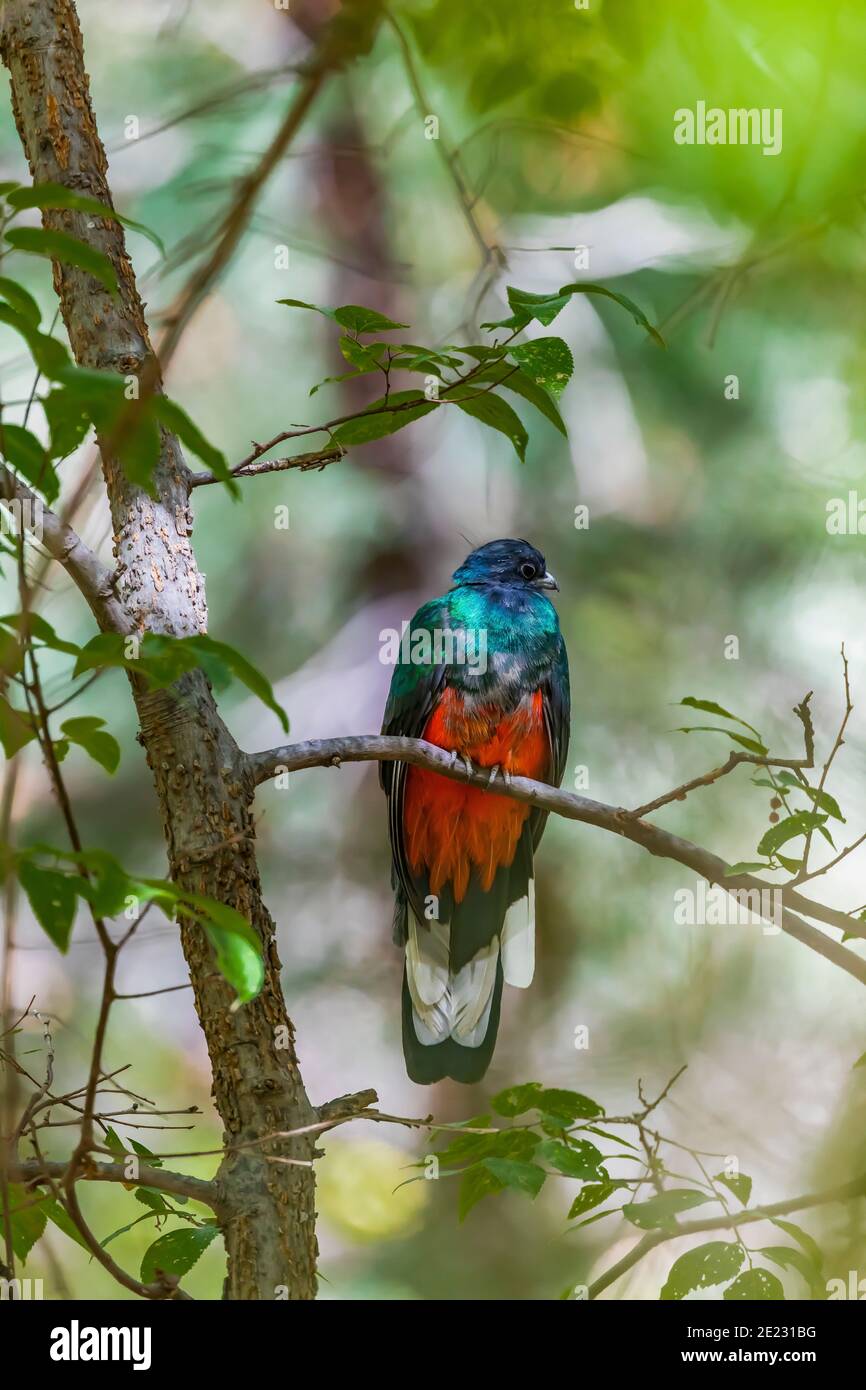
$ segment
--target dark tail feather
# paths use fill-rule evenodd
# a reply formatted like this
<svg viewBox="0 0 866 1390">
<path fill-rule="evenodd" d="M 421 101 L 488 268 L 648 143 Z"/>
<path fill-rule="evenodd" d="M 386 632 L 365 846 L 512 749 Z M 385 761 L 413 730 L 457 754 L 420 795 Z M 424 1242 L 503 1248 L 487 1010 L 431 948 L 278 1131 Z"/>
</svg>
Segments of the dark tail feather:
<svg viewBox="0 0 866 1390">
<path fill-rule="evenodd" d="M 402 1025 L 403 1047 L 408 1075 L 417 1084 L 428 1085 L 448 1077 L 464 1084 L 471 1084 L 481 1080 L 488 1068 L 495 1046 L 498 1029 L 503 982 L 501 959 L 498 964 L 486 1034 L 482 1044 L 477 1048 L 464 1047 L 450 1037 L 440 1044 L 424 1045 L 418 1041 L 413 1021 L 412 1003 L 404 966 L 402 1001 Z"/>
</svg>

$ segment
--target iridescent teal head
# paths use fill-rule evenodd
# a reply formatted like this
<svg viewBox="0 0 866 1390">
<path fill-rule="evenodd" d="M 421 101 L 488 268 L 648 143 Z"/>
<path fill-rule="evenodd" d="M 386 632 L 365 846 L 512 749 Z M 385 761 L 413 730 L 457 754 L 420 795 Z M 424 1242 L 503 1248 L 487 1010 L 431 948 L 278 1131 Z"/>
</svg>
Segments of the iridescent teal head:
<svg viewBox="0 0 866 1390">
<path fill-rule="evenodd" d="M 457 586 L 491 587 L 535 590 L 559 590 L 558 582 L 547 570 L 544 556 L 525 539 L 500 539 L 488 543 L 472 551 L 452 576 Z"/>
</svg>

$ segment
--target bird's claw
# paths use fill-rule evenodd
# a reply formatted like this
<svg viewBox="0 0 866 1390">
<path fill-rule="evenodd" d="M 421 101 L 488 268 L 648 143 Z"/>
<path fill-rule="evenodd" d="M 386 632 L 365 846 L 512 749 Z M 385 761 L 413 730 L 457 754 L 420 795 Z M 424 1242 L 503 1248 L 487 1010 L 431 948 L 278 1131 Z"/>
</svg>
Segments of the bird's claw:
<svg viewBox="0 0 866 1390">
<path fill-rule="evenodd" d="M 450 760 L 451 767 L 456 767 L 458 762 L 462 764 L 468 776 L 472 776 L 475 771 L 470 758 L 456 750 L 452 750 Z"/>
<path fill-rule="evenodd" d="M 498 764 L 491 766 L 489 771 L 488 786 L 492 786 L 497 776 L 500 776 L 506 788 L 510 786 L 511 782 L 511 775 L 505 768 Z"/>
</svg>

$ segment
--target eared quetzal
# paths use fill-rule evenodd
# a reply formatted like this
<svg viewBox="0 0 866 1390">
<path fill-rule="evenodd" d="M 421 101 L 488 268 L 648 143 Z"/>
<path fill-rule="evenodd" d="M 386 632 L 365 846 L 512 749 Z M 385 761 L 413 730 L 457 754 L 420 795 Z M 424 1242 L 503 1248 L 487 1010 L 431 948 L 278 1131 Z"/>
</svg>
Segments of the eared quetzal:
<svg viewBox="0 0 866 1390">
<path fill-rule="evenodd" d="M 533 857 L 548 815 L 508 797 L 399 762 L 379 764 L 381 781 L 388 799 L 393 885 L 395 890 L 394 939 L 406 949 L 403 988 L 403 1046 L 409 1077 L 425 1085 L 448 1076 L 466 1084 L 481 1079 L 489 1065 L 497 1034 L 503 983 L 528 988 L 534 971 L 534 904 Z M 560 785 L 569 741 L 570 695 L 567 657 L 556 612 L 546 592 L 559 588 L 542 555 L 525 540 L 501 539 L 476 548 L 455 572 L 450 592 L 421 606 L 404 635 L 392 679 L 382 733 L 423 738 L 476 767 L 490 769 L 490 783 L 518 775 Z"/>
</svg>

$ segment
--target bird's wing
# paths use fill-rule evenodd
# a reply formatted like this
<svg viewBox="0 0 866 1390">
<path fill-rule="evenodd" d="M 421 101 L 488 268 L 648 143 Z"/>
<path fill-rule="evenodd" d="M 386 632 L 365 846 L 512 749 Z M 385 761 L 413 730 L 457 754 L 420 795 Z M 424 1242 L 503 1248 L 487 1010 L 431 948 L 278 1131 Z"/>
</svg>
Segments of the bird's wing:
<svg viewBox="0 0 866 1390">
<path fill-rule="evenodd" d="M 558 787 L 561 783 L 566 767 L 570 733 L 570 688 L 568 660 L 564 641 L 560 633 L 556 653 L 550 669 L 541 686 L 543 715 L 550 752 L 548 780 L 551 785 Z M 537 809 L 532 814 L 532 829 L 533 847 L 537 847 L 544 829 L 548 813 Z"/>
<path fill-rule="evenodd" d="M 442 692 L 446 675 L 446 665 L 398 662 L 393 674 L 381 730 L 383 734 L 420 738 Z M 402 762 L 380 764 L 380 781 L 388 799 L 389 817 L 389 834 L 392 850 L 394 887 L 398 890 L 397 913 L 401 912 L 400 890 L 416 910 L 416 915 L 423 920 L 423 904 L 418 898 L 418 889 L 407 863 L 404 838 L 403 805 L 408 765 Z M 410 643 L 415 634 L 426 629 L 430 634 L 449 626 L 442 599 L 435 599 L 422 606 L 412 619 L 407 637 Z"/>
</svg>

